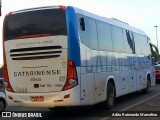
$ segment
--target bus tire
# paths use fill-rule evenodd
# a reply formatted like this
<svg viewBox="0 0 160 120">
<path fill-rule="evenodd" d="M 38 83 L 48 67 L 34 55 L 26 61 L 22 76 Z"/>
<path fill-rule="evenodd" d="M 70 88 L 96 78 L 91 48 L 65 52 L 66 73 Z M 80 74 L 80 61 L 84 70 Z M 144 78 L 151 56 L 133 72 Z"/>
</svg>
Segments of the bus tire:
<svg viewBox="0 0 160 120">
<path fill-rule="evenodd" d="M 148 93 L 151 85 L 149 76 L 147 79 L 147 85 L 145 89 L 142 89 L 142 93 L 146 94 L 147 93 Z"/>
<path fill-rule="evenodd" d="M 109 109 L 113 108 L 113 107 L 115 103 L 115 87 L 113 83 L 111 82 L 110 81 L 107 85 L 107 92 L 106 99 L 105 103 L 106 101 L 105 105 L 106 103 L 106 108 Z"/>
</svg>

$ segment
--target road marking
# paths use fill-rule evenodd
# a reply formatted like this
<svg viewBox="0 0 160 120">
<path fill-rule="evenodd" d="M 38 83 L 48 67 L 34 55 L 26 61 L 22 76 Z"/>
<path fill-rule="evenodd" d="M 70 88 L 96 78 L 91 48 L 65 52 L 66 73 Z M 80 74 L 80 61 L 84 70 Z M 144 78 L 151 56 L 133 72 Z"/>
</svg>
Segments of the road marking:
<svg viewBox="0 0 160 120">
<path fill-rule="evenodd" d="M 156 94 L 150 97 L 139 102 L 125 108 L 119 111 L 125 111 L 140 104 L 149 100 L 159 95 L 160 95 L 160 93 L 159 93 L 157 94 Z"/>
<path fill-rule="evenodd" d="M 150 97 L 139 102 L 125 108 L 117 112 L 127 111 L 127 110 L 132 108 L 138 105 L 151 99 L 159 95 L 160 95 L 160 93 L 156 94 Z M 107 120 L 113 117 L 105 117 L 99 120 Z M 110 110 L 109 112 L 111 112 Z"/>
</svg>

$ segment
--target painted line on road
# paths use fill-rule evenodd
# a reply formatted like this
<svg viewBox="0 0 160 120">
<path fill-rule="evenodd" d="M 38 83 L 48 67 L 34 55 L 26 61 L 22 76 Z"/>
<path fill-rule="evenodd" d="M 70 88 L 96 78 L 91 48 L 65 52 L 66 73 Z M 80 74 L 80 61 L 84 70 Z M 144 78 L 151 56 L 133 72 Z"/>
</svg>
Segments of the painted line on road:
<svg viewBox="0 0 160 120">
<path fill-rule="evenodd" d="M 120 111 L 125 111 L 140 104 L 149 100 L 159 95 L 160 95 L 160 93 L 156 94 L 150 97 L 139 102 L 125 108 L 119 111 L 122 112 Z"/>
<path fill-rule="evenodd" d="M 125 108 L 117 112 L 121 112 L 126 111 L 138 105 L 151 99 L 159 95 L 160 95 L 160 93 L 158 93 L 150 97 L 139 102 Z M 105 117 L 99 120 L 107 120 L 113 117 Z M 109 110 L 109 112 L 110 112 L 110 111 Z"/>
</svg>

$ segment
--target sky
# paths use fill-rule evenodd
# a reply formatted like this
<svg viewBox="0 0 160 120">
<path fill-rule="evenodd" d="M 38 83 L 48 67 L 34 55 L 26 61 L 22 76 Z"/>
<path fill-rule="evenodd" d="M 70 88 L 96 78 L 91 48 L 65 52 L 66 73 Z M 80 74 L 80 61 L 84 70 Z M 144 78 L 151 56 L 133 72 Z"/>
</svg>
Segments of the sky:
<svg viewBox="0 0 160 120">
<path fill-rule="evenodd" d="M 156 45 L 157 45 L 156 34 L 156 28 L 153 26 L 157 25 L 157 36 L 160 41 L 160 0 L 1 0 L 2 2 L 2 15 L 0 18 L 0 64 L 4 63 L 3 62 L 2 53 L 2 27 L 4 16 L 8 13 L 12 11 L 14 11 L 28 8 L 39 7 L 57 5 L 74 6 L 80 8 L 87 11 L 98 15 L 101 16 L 109 18 L 114 18 L 118 19 L 127 23 L 131 26 L 138 28 L 145 32 L 150 38 L 152 43 Z M 158 48 L 160 49 L 160 42 L 159 40 Z"/>
</svg>

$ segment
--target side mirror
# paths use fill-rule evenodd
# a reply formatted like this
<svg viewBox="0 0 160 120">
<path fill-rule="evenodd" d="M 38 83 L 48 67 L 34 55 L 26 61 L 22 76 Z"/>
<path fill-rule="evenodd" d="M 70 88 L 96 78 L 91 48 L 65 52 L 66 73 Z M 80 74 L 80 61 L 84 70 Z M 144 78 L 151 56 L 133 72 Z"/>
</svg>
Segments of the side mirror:
<svg viewBox="0 0 160 120">
<path fill-rule="evenodd" d="M 84 18 L 80 18 L 80 27 L 82 31 L 85 31 L 85 23 Z"/>
</svg>

